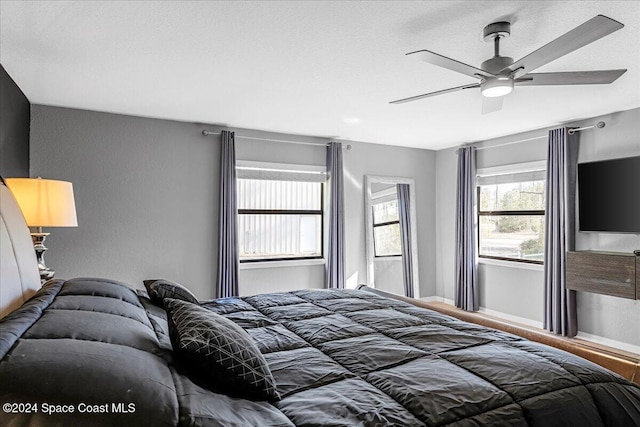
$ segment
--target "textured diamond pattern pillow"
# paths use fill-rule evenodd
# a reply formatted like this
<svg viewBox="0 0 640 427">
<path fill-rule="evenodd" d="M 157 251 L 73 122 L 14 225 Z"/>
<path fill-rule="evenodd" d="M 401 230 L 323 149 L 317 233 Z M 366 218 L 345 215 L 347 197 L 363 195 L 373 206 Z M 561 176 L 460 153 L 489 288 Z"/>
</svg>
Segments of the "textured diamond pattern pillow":
<svg viewBox="0 0 640 427">
<path fill-rule="evenodd" d="M 164 279 L 151 279 L 149 280 L 144 280 L 143 282 L 146 289 L 152 302 L 158 306 L 163 307 L 163 298 L 169 298 L 178 299 L 196 304 L 200 303 L 195 296 L 185 287 L 177 283 Z"/>
<path fill-rule="evenodd" d="M 231 320 L 193 304 L 175 299 L 166 299 L 164 303 L 168 314 L 170 338 L 175 352 L 186 361 L 196 366 L 199 372 L 219 384 L 227 384 L 230 392 L 237 393 L 246 398 L 275 401 L 281 399 L 275 387 L 275 382 L 265 359 L 247 332 Z"/>
</svg>

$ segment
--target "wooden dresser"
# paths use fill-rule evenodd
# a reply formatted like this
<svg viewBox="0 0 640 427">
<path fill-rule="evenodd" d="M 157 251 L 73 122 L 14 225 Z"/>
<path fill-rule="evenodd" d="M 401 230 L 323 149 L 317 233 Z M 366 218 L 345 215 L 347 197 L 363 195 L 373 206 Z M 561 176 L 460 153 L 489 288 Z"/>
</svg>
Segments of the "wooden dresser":
<svg viewBox="0 0 640 427">
<path fill-rule="evenodd" d="M 567 270 L 566 274 L 567 288 L 572 290 L 590 292 L 632 299 L 640 299 L 640 257 L 631 253 L 592 251 L 573 251 L 567 253 Z"/>
</svg>

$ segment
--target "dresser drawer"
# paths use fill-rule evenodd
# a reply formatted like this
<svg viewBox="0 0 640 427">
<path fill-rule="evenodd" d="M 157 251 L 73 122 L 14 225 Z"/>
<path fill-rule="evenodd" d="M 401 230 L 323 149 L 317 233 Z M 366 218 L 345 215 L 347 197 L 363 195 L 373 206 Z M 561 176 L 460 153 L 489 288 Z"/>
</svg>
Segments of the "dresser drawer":
<svg viewBox="0 0 640 427">
<path fill-rule="evenodd" d="M 567 269 L 566 274 L 567 288 L 573 290 L 591 292 L 627 298 L 636 299 L 636 282 L 638 275 L 636 268 L 636 256 L 632 254 L 582 251 L 567 253 Z"/>
</svg>

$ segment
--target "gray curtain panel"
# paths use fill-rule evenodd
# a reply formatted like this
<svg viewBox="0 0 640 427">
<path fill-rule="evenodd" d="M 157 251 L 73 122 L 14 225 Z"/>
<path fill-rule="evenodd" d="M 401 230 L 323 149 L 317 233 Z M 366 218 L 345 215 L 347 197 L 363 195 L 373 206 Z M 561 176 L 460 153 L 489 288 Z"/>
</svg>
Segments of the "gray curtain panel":
<svg viewBox="0 0 640 427">
<path fill-rule="evenodd" d="M 578 149 L 578 135 L 568 135 L 568 129 L 560 128 L 549 131 L 547 166 L 546 195 L 544 275 L 545 279 L 545 305 L 544 328 L 557 334 L 572 337 L 577 334 L 577 315 L 575 295 L 575 291 L 566 290 L 566 252 L 574 249 L 575 218 L 576 169 Z"/>
<path fill-rule="evenodd" d="M 328 238 L 328 248 L 326 270 L 326 282 L 327 288 L 344 288 L 345 284 L 345 260 L 344 237 L 344 195 L 342 149 L 342 144 L 337 142 L 331 142 L 327 148 L 327 170 L 329 178 L 329 195 L 330 197 L 328 219 L 329 223 Z"/>
<path fill-rule="evenodd" d="M 220 184 L 218 238 L 218 269 L 216 289 L 216 298 L 227 297 L 239 295 L 238 280 L 239 250 L 238 245 L 237 202 L 235 143 L 234 132 L 222 131 L 221 136 L 220 167 Z"/>
<path fill-rule="evenodd" d="M 455 302 L 456 306 L 468 311 L 477 311 L 479 307 L 477 263 L 476 254 L 476 208 L 475 204 L 476 184 L 475 147 L 464 147 L 457 150 L 458 158 L 456 212 L 456 227 L 455 288 Z"/>
<path fill-rule="evenodd" d="M 410 213 L 410 184 L 397 184 L 398 210 L 401 239 L 402 255 L 403 273 L 405 292 L 405 296 L 413 298 L 414 296 L 413 267 L 411 230 Z"/>
</svg>

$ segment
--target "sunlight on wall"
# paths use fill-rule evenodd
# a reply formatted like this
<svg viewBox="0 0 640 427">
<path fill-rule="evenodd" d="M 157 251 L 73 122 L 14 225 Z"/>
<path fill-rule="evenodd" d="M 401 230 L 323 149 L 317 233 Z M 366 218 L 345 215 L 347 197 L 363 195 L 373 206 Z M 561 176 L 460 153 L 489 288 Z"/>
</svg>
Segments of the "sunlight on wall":
<svg viewBox="0 0 640 427">
<path fill-rule="evenodd" d="M 349 277 L 348 277 L 345 284 L 345 288 L 348 289 L 356 289 L 358 285 L 358 276 L 357 272 L 356 272 Z"/>
<path fill-rule="evenodd" d="M 345 167 L 343 172 L 343 176 L 345 180 L 345 181 L 350 183 L 355 187 L 357 191 L 363 191 L 363 183 L 358 179 Z"/>
</svg>

